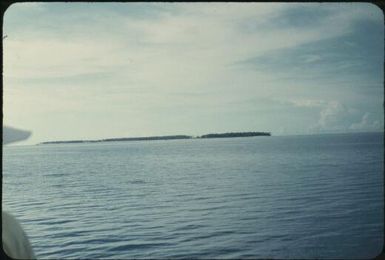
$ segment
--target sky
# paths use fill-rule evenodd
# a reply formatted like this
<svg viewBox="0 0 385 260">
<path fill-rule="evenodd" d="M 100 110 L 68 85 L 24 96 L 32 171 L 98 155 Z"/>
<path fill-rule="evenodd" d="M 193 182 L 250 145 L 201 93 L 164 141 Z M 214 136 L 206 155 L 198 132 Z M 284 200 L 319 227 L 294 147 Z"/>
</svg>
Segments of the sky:
<svg viewBox="0 0 385 260">
<path fill-rule="evenodd" d="M 113 138 L 185 134 L 194 136 L 218 132 L 265 131 L 280 135 L 384 131 L 383 105 L 384 101 L 383 71 L 384 51 L 384 17 L 380 8 L 368 3 L 104 3 L 17 3 L 10 6 L 4 15 L 3 34 L 3 125 L 32 131 L 31 138 L 19 144 L 34 144 L 45 141 Z"/>
</svg>

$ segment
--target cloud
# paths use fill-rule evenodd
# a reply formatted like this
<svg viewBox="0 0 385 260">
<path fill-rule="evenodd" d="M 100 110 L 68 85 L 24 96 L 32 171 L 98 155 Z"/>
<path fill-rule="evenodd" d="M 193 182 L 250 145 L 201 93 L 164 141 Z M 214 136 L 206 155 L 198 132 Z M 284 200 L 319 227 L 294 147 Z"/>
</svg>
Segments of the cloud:
<svg viewBox="0 0 385 260">
<path fill-rule="evenodd" d="M 246 31 L 241 30 L 244 26 L 262 21 L 268 24 L 277 24 L 274 17 L 288 16 L 292 20 L 296 15 L 302 8 L 302 4 L 295 8 L 290 5 L 270 4 L 245 4 L 224 3 L 200 4 L 172 4 L 163 9 L 158 5 L 113 5 L 107 5 L 101 9 L 98 4 L 74 5 L 41 4 L 38 18 L 25 25 L 20 24 L 15 32 L 10 30 L 14 24 L 6 19 L 5 31 L 9 31 L 10 36 L 5 43 L 5 75 L 54 75 L 58 74 L 65 75 L 84 73 L 95 73 L 103 70 L 123 67 L 127 69 L 141 72 L 149 67 L 177 69 L 182 64 L 191 63 L 188 70 L 197 70 L 201 64 L 211 64 L 206 68 L 213 68 L 263 54 L 270 50 L 285 49 L 347 33 L 354 18 L 341 17 L 340 9 L 324 8 L 334 20 L 316 24 L 311 28 L 303 28 L 299 26 L 278 26 L 268 29 Z M 304 57 L 304 61 L 317 61 L 317 54 L 311 53 Z M 314 9 L 313 5 L 305 8 L 310 18 Z M 86 5 L 89 9 L 86 16 L 82 11 Z M 147 16 L 137 15 L 146 13 L 145 10 L 153 10 Z M 135 68 L 129 67 L 130 61 L 135 62 Z M 331 22 L 339 24 L 339 26 L 331 26 Z M 28 45 L 24 44 L 28 34 Z M 14 52 L 18 55 L 6 55 Z M 129 15 L 124 16 L 124 9 Z M 177 62 L 170 63 L 170 59 Z"/>
<path fill-rule="evenodd" d="M 316 62 L 322 60 L 322 57 L 320 55 L 308 54 L 310 55 L 306 55 L 302 56 L 302 60 L 303 59 L 305 63 L 311 63 Z"/>
<path fill-rule="evenodd" d="M 313 99 L 293 99 L 289 100 L 282 100 L 280 101 L 291 105 L 292 105 L 296 107 L 306 107 L 310 108 L 315 107 L 320 107 L 326 104 L 327 102 L 323 100 Z"/>
<path fill-rule="evenodd" d="M 382 68 L 383 64 L 382 60 L 383 54 L 383 25 L 380 21 L 374 21 L 369 20 L 359 23 L 351 21 L 351 28 L 333 37 L 314 37 L 312 42 L 303 41 L 290 48 L 282 48 L 273 50 L 269 50 L 264 53 L 238 62 L 233 65 L 269 73 L 274 73 L 280 77 L 287 75 L 294 75 L 298 79 L 309 79 L 324 80 L 328 78 L 333 80 L 338 79 L 354 78 L 363 81 L 376 79 L 383 74 Z"/>
<path fill-rule="evenodd" d="M 307 81 L 308 88 L 312 87 L 315 92 L 319 88 L 329 92 L 344 88 L 339 92 L 346 91 L 349 96 L 356 91 L 366 92 L 367 85 L 382 84 L 383 74 L 383 53 L 384 45 L 383 40 L 384 34 L 383 15 L 380 10 L 372 5 L 349 5 L 320 4 L 318 9 L 305 4 L 292 6 L 275 15 L 284 20 L 297 20 L 314 18 L 314 22 L 301 26 L 300 22 L 289 22 L 287 26 L 291 30 L 295 30 L 294 35 L 300 35 L 298 42 L 290 46 L 268 49 L 244 60 L 237 61 L 233 66 L 263 74 L 275 76 L 275 80 L 280 80 L 297 85 Z M 308 38 L 303 38 L 311 30 L 317 31 L 318 35 L 315 34 Z M 275 25 L 276 23 L 266 21 L 266 24 Z M 288 39 L 288 44 L 293 43 L 292 39 Z M 286 28 L 283 22 L 280 29 Z M 304 16 L 299 15 L 302 9 Z M 325 11 L 328 15 L 323 18 Z"/>
<path fill-rule="evenodd" d="M 82 85 L 93 91 L 91 85 L 121 86 L 122 90 L 131 91 L 132 87 L 140 88 L 149 92 L 175 92 L 184 89 L 202 92 L 209 88 L 215 93 L 237 92 L 233 95 L 247 92 L 251 94 L 267 95 L 289 87 L 282 84 L 269 87 L 267 81 L 277 81 L 287 69 L 293 68 L 289 73 L 299 79 L 305 76 L 312 79 L 315 75 L 309 69 L 323 67 L 335 70 L 336 66 L 330 66 L 330 58 L 324 54 L 331 49 L 322 50 L 302 48 L 304 44 L 312 44 L 348 33 L 351 29 L 351 21 L 357 19 L 363 14 L 345 15 L 342 8 L 332 8 L 325 4 L 306 5 L 268 4 L 253 3 L 241 4 L 233 3 L 183 4 L 115 4 L 111 5 L 87 4 L 42 4 L 33 22 L 23 24 L 19 19 L 6 19 L 5 28 L 12 35 L 4 42 L 4 79 L 6 83 L 25 86 L 38 82 L 54 86 L 73 85 Z M 295 19 L 304 7 L 309 19 L 316 14 L 317 22 L 311 27 L 303 27 L 294 22 L 287 25 L 277 22 L 275 18 L 282 17 L 283 21 Z M 226 66 L 251 57 L 258 57 L 257 66 L 271 66 L 265 70 L 258 71 Z M 278 53 L 293 51 L 291 55 Z M 254 90 L 257 84 L 260 90 Z M 327 19 L 322 18 L 327 13 Z M 95 75 L 94 80 L 89 76 Z M 33 15 L 29 14 L 29 21 Z M 77 22 L 65 22 L 69 20 Z"/>
<path fill-rule="evenodd" d="M 314 5 L 299 5 L 293 6 L 286 9 L 281 13 L 275 17 L 276 19 L 275 23 L 272 23 L 276 26 L 289 27 L 297 28 L 298 27 L 306 27 L 313 28 L 318 25 L 323 23 L 325 20 L 329 19 L 335 15 L 335 11 L 332 5 L 325 5 L 319 4 L 315 7 Z"/>
<path fill-rule="evenodd" d="M 323 129 L 341 130 L 345 130 L 346 124 L 347 119 L 349 118 L 352 112 L 344 105 L 336 101 L 332 101 L 334 102 L 329 102 L 329 103 L 320 113 L 320 118 L 318 122 L 318 125 Z"/>
<path fill-rule="evenodd" d="M 319 113 L 319 118 L 317 124 L 312 126 L 309 128 L 310 132 L 338 132 L 361 131 L 381 131 L 383 127 L 383 121 L 381 124 L 380 120 L 376 120 L 372 118 L 370 112 L 365 112 L 362 116 L 362 112 L 355 108 L 349 107 L 337 101 L 331 101 L 322 106 L 322 107 Z"/>
<path fill-rule="evenodd" d="M 383 130 L 384 127 L 383 124 L 381 124 L 379 120 L 375 120 L 371 118 L 371 114 L 367 112 L 362 116 L 362 117 L 361 121 L 357 123 L 354 123 L 350 125 L 349 129 L 353 130 L 364 131 L 379 131 Z"/>
</svg>

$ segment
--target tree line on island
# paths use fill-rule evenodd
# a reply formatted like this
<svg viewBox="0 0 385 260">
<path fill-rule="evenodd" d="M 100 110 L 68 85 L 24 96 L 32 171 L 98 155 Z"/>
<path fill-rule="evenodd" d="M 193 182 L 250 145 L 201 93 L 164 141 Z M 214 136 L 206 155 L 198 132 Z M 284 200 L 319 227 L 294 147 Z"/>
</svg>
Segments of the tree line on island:
<svg viewBox="0 0 385 260">
<path fill-rule="evenodd" d="M 95 140 L 81 140 L 59 141 L 51 141 L 39 143 L 40 144 L 54 144 L 75 143 L 86 143 L 105 142 L 128 141 L 142 141 L 161 140 L 165 140 L 188 139 L 196 139 L 219 138 L 227 138 L 242 137 L 265 136 L 271 136 L 271 132 L 230 132 L 228 133 L 213 133 L 195 137 L 186 135 L 180 135 L 160 136 L 140 137 L 118 138 L 114 138 Z"/>
</svg>

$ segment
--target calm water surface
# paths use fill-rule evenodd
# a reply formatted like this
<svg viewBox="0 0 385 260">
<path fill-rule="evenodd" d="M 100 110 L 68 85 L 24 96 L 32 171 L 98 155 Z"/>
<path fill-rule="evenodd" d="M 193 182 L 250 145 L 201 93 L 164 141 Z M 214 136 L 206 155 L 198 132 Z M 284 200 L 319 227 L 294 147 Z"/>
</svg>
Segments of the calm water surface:
<svg viewBox="0 0 385 260">
<path fill-rule="evenodd" d="M 29 236 L 37 257 L 45 259 L 70 258 L 286 258 L 369 258 L 380 254 L 384 240 L 383 134 L 352 134 L 238 138 L 199 140 L 180 140 L 26 146 L 3 147 L 3 207 L 18 218 Z"/>
</svg>

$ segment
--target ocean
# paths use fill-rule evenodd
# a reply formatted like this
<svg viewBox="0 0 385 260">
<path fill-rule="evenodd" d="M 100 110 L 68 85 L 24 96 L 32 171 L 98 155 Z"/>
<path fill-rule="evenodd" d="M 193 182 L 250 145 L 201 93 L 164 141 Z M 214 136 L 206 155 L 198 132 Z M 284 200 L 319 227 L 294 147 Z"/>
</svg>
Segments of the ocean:
<svg viewBox="0 0 385 260">
<path fill-rule="evenodd" d="M 229 258 L 373 258 L 382 251 L 384 240 L 384 133 L 358 133 L 314 135 L 143 141 L 23 146 L 3 146 L 3 209 L 14 215 L 20 222 L 28 235 L 37 257 L 41 259 L 58 259 L 101 258 L 105 259 L 160 258 Z"/>
</svg>

